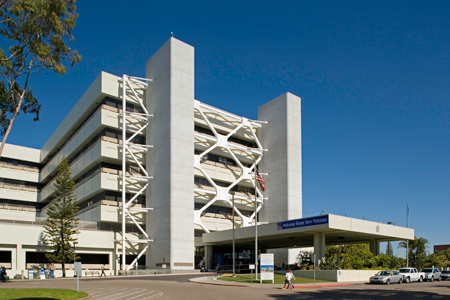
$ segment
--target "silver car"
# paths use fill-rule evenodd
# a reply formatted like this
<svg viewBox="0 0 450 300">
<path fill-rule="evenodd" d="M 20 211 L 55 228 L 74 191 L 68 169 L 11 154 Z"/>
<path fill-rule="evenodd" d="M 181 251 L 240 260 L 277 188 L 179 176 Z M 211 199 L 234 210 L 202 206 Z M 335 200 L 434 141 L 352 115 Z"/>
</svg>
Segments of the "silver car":
<svg viewBox="0 0 450 300">
<path fill-rule="evenodd" d="M 388 285 L 392 283 L 396 283 L 401 284 L 403 281 L 403 275 L 399 274 L 399 272 L 397 271 L 392 271 L 386 270 L 388 271 L 382 271 L 378 272 L 375 276 L 370 277 L 370 283 L 381 283 L 386 284 Z"/>
<path fill-rule="evenodd" d="M 450 272 L 449 270 L 445 270 L 441 272 L 441 276 L 442 280 L 450 280 Z"/>
<path fill-rule="evenodd" d="M 425 273 L 424 281 L 428 280 L 429 281 L 433 282 L 435 280 L 441 281 L 441 273 L 439 270 L 439 269 L 432 267 L 434 268 L 425 268 L 421 270 Z"/>
</svg>

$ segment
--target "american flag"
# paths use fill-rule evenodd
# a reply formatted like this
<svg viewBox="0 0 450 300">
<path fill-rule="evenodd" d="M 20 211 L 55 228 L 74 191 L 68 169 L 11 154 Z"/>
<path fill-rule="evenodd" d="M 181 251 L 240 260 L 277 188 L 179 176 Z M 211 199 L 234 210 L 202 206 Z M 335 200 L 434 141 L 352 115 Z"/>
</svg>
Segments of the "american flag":
<svg viewBox="0 0 450 300">
<path fill-rule="evenodd" d="M 267 190 L 265 188 L 265 183 L 262 177 L 259 173 L 257 169 L 256 170 L 256 179 L 260 184 L 260 186 L 262 190 L 263 191 Z"/>
</svg>

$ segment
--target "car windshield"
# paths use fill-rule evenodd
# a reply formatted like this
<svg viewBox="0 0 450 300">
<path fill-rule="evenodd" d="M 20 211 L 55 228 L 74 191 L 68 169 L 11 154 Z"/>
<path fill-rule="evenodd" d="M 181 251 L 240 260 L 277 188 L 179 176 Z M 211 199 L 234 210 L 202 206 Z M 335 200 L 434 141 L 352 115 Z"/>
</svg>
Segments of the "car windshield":
<svg viewBox="0 0 450 300">
<path fill-rule="evenodd" d="M 443 274 L 450 274 L 450 271 L 442 271 Z"/>
<path fill-rule="evenodd" d="M 422 269 L 422 272 L 432 272 L 432 268 L 424 268 L 426 269 Z"/>
<path fill-rule="evenodd" d="M 410 269 L 400 269 L 399 272 L 402 273 L 410 273 Z"/>
<path fill-rule="evenodd" d="M 381 271 L 379 272 L 375 275 L 384 276 L 389 276 L 390 274 L 390 272 L 388 271 Z"/>
</svg>

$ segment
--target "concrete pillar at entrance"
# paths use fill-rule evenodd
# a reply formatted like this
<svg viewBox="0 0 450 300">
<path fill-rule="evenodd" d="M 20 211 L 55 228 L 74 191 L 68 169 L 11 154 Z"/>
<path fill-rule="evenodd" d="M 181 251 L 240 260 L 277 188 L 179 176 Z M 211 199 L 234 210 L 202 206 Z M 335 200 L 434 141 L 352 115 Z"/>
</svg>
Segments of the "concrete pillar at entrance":
<svg viewBox="0 0 450 300">
<path fill-rule="evenodd" d="M 211 259 L 213 256 L 213 247 L 211 246 L 204 246 L 205 248 L 205 268 L 208 272 L 209 269 L 212 269 L 216 266 L 212 266 L 210 263 Z"/>
<path fill-rule="evenodd" d="M 323 258 L 325 255 L 325 233 L 315 233 L 314 236 L 314 252 L 316 255 L 316 264 L 318 260 Z"/>
<path fill-rule="evenodd" d="M 370 243 L 370 251 L 375 255 L 379 255 L 380 253 L 380 244 L 378 240 L 371 240 Z"/>
</svg>

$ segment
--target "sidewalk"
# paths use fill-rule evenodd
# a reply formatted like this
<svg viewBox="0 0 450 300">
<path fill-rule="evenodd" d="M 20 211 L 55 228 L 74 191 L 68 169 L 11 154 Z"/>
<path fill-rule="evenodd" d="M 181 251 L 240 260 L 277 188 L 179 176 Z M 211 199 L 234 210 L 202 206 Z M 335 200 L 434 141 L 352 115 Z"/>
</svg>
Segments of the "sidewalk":
<svg viewBox="0 0 450 300">
<path fill-rule="evenodd" d="M 226 286 L 237 287 L 242 287 L 263 288 L 267 288 L 271 289 L 276 288 L 282 289 L 282 284 L 274 284 L 246 283 L 248 282 L 243 283 L 226 281 L 218 280 L 213 276 L 206 276 L 204 277 L 200 277 L 189 279 L 190 282 L 202 284 L 206 284 Z M 295 284 L 294 289 L 307 288 L 332 287 L 336 286 L 340 286 L 361 285 L 366 283 L 364 282 L 350 282 L 340 283 L 334 282 L 324 283 L 322 282 L 315 285 L 310 283 L 300 284 Z"/>
</svg>

